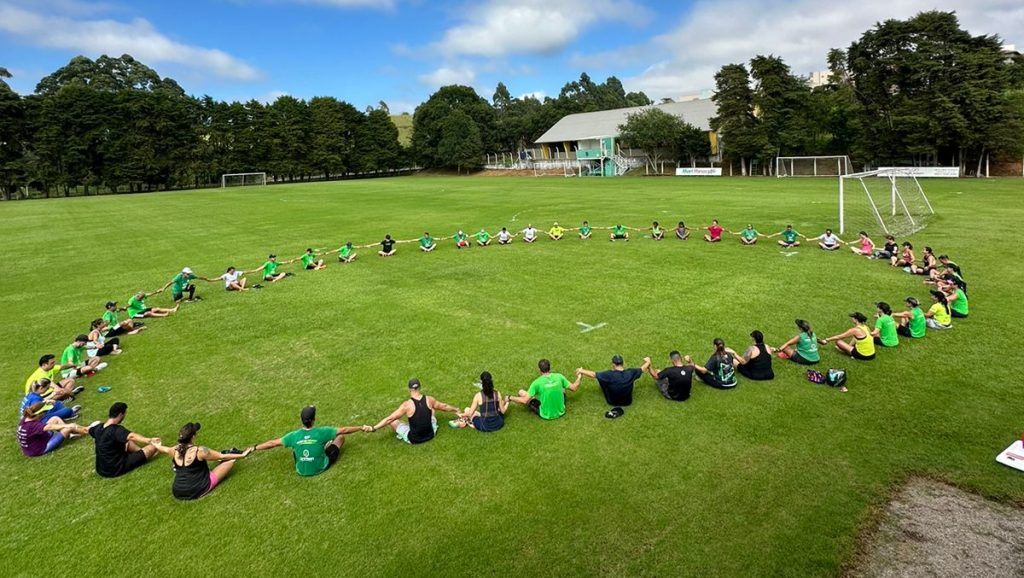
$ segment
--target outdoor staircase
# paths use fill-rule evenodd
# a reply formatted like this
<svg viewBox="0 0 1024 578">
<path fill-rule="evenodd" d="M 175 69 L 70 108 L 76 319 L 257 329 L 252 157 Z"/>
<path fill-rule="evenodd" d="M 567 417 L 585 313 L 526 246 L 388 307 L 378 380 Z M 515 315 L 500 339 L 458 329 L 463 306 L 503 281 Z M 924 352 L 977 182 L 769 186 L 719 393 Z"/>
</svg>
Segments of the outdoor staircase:
<svg viewBox="0 0 1024 578">
<path fill-rule="evenodd" d="M 630 166 L 626 158 L 618 154 L 617 154 L 612 157 L 612 159 L 615 164 L 616 168 L 615 172 L 616 176 L 620 176 L 626 173 L 630 168 Z"/>
</svg>

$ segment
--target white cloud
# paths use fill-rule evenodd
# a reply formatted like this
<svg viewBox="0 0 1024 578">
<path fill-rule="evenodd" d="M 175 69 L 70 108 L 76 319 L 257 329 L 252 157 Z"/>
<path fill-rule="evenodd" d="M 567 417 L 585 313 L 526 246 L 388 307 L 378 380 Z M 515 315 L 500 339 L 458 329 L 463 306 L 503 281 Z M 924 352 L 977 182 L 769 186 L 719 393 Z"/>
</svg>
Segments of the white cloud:
<svg viewBox="0 0 1024 578">
<path fill-rule="evenodd" d="M 518 96 L 519 99 L 532 98 L 537 99 L 535 100 L 543 101 L 547 94 L 543 91 L 533 91 L 522 94 Z"/>
<path fill-rule="evenodd" d="M 482 5 L 468 9 L 465 22 L 448 29 L 433 47 L 446 56 L 474 56 L 491 57 L 512 54 L 554 54 L 576 40 L 585 29 L 599 22 L 642 23 L 648 19 L 649 11 L 630 0 L 562 0 L 556 3 L 545 0 L 518 0 L 514 2 L 489 0 Z"/>
<path fill-rule="evenodd" d="M 464 65 L 453 65 L 449 66 L 443 66 L 429 73 L 418 76 L 418 80 L 423 84 L 433 88 L 454 84 L 466 85 L 470 85 L 476 80 L 476 75 L 471 67 Z"/>
<path fill-rule="evenodd" d="M 257 69 L 221 50 L 189 45 L 172 40 L 157 30 L 145 19 L 137 18 L 126 22 L 109 19 L 75 20 L 66 17 L 49 15 L 20 8 L 11 3 L 1 2 L 0 7 L 0 33 L 5 33 L 23 42 L 42 47 L 72 50 L 94 56 L 105 54 L 116 56 L 127 53 L 146 64 L 173 63 L 225 78 L 248 81 L 259 79 L 262 75 Z"/>
<path fill-rule="evenodd" d="M 904 19 L 926 10 L 956 10 L 963 26 L 975 34 L 998 34 L 1021 45 L 1024 26 L 1024 5 L 1018 0 L 975 0 L 969 3 L 952 0 L 865 0 L 824 5 L 814 0 L 780 0 L 765 2 L 761 0 L 700 0 L 675 28 L 651 40 L 647 45 L 628 47 L 599 56 L 606 60 L 614 59 L 617 64 L 651 62 L 643 72 L 623 80 L 627 90 L 644 90 L 651 98 L 671 97 L 713 87 L 713 76 L 723 64 L 748 61 L 756 54 L 774 54 L 782 57 L 798 75 L 826 68 L 825 57 L 829 48 L 844 48 L 878 22 L 888 19 Z"/>
</svg>

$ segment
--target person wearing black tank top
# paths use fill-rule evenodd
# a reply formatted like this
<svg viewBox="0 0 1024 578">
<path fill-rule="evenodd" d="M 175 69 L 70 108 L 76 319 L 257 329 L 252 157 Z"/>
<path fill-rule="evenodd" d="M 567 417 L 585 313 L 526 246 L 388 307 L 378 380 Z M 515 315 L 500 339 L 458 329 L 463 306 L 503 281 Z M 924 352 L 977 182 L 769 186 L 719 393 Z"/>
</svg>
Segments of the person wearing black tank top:
<svg viewBox="0 0 1024 578">
<path fill-rule="evenodd" d="M 437 430 L 437 421 L 433 413 L 438 410 L 458 414 L 457 408 L 425 395 L 421 392 L 421 382 L 414 377 L 408 384 L 410 399 L 405 401 L 392 413 L 374 426 L 364 426 L 364 431 L 376 431 L 389 425 L 399 439 L 410 444 L 419 444 L 432 440 Z M 401 421 L 401 417 L 406 417 L 408 421 Z"/>
<path fill-rule="evenodd" d="M 502 397 L 501 393 L 494 388 L 493 379 L 489 372 L 485 371 L 480 374 L 480 383 L 481 391 L 475 394 L 471 404 L 461 413 L 457 419 L 449 422 L 450 426 L 460 428 L 470 427 L 482 432 L 492 432 L 501 429 L 504 425 L 504 416 L 507 411 L 509 401 L 508 397 Z"/>
<path fill-rule="evenodd" d="M 218 452 L 195 444 L 195 438 L 202 425 L 197 422 L 191 422 L 184 425 L 179 432 L 177 445 L 173 447 L 164 446 L 156 440 L 151 441 L 159 452 L 170 455 L 175 476 L 172 485 L 172 495 L 179 500 L 191 500 L 200 498 L 211 492 L 219 483 L 225 479 L 234 466 L 234 461 L 248 456 L 254 449 L 250 447 L 243 452 L 232 450 L 225 452 Z M 211 470 L 207 462 L 215 460 L 221 462 Z"/>
<path fill-rule="evenodd" d="M 752 380 L 762 381 L 775 379 L 772 364 L 772 355 L 775 349 L 770 346 L 765 345 L 763 332 L 755 330 L 749 335 L 753 338 L 753 343 L 742 356 L 737 357 L 738 365 L 737 369 L 740 374 Z"/>
</svg>

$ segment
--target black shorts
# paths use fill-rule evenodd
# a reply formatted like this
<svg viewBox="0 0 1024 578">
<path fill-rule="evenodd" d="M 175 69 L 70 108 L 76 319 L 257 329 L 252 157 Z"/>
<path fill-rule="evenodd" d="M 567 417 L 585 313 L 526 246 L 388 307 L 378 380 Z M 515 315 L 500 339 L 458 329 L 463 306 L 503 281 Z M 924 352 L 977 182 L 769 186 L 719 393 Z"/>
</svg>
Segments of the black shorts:
<svg viewBox="0 0 1024 578">
<path fill-rule="evenodd" d="M 855 348 L 851 352 L 851 357 L 858 360 L 871 360 L 875 358 L 875 354 L 869 355 L 871 356 L 866 356 L 862 354 Z"/>
<path fill-rule="evenodd" d="M 801 365 L 814 365 L 818 363 L 818 361 L 810 361 L 805 358 L 798 352 L 794 352 L 790 359 L 794 362 Z"/>
<path fill-rule="evenodd" d="M 312 263 L 309 263 L 311 264 L 305 266 L 305 269 L 308 270 L 312 270 L 316 268 L 316 264 Z"/>
<path fill-rule="evenodd" d="M 617 234 L 612 236 L 616 239 L 624 239 L 628 236 L 627 235 L 626 233 L 622 234 Z"/>
<path fill-rule="evenodd" d="M 328 459 L 328 466 L 333 465 L 338 459 L 340 455 L 340 447 L 333 443 L 329 443 L 325 448 L 325 454 Z"/>
<path fill-rule="evenodd" d="M 115 337 L 119 335 L 123 335 L 129 331 L 119 325 L 118 326 L 111 328 L 103 335 L 107 338 Z"/>
<path fill-rule="evenodd" d="M 960 313 L 954 310 L 951 310 L 951 316 L 954 318 L 966 318 L 969 316 L 966 314 Z"/>
<path fill-rule="evenodd" d="M 908 326 L 904 325 L 897 326 L 897 331 L 898 335 L 906 337 L 912 337 L 911 333 Z"/>
<path fill-rule="evenodd" d="M 137 468 L 145 464 L 148 460 L 143 451 L 139 450 L 127 454 L 124 458 L 115 474 L 111 476 L 103 476 L 106 477 L 118 477 L 124 475 Z"/>
<path fill-rule="evenodd" d="M 530 411 L 540 416 L 540 407 L 541 405 L 539 399 L 533 398 L 528 401 L 527 406 Z"/>
</svg>

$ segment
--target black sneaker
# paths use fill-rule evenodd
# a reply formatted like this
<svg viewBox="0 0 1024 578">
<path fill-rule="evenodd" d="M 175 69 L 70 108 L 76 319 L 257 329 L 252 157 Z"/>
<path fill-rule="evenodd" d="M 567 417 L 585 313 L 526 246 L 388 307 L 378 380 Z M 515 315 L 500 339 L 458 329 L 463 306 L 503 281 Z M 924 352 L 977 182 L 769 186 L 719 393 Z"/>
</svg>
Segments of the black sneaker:
<svg viewBox="0 0 1024 578">
<path fill-rule="evenodd" d="M 295 275 L 295 273 L 291 272 L 286 272 L 285 275 L 287 277 L 291 277 Z"/>
<path fill-rule="evenodd" d="M 221 450 L 222 455 L 223 454 L 234 455 L 239 455 L 245 452 L 235 447 L 232 447 L 227 449 Z"/>
<path fill-rule="evenodd" d="M 254 284 L 252 287 L 252 288 L 257 289 L 262 289 L 263 287 L 263 285 L 259 284 Z"/>
<path fill-rule="evenodd" d="M 605 417 L 611 419 L 615 419 L 624 415 L 624 410 L 620 407 L 615 407 L 605 413 Z"/>
<path fill-rule="evenodd" d="M 75 420 L 79 417 L 81 413 L 82 407 L 81 405 L 76 405 L 71 408 L 73 413 L 65 421 L 70 421 Z"/>
<path fill-rule="evenodd" d="M 195 296 L 193 299 L 193 301 L 201 301 L 203 298 L 200 296 Z"/>
<path fill-rule="evenodd" d="M 71 392 L 72 397 L 76 396 L 81 393 L 85 390 L 84 386 L 79 385 L 79 386 L 74 387 Z"/>
</svg>

